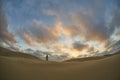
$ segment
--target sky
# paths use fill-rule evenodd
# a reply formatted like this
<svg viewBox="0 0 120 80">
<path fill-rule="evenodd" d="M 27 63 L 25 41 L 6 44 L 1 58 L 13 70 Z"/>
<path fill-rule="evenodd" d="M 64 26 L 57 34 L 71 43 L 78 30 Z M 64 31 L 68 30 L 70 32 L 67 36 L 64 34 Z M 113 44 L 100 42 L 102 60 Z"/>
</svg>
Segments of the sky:
<svg viewBox="0 0 120 80">
<path fill-rule="evenodd" d="M 6 46 L 11 49 L 18 51 L 25 52 L 35 55 L 43 59 L 44 59 L 45 55 L 48 54 L 50 55 L 50 59 L 54 61 L 64 60 L 72 58 L 86 57 L 99 55 L 103 53 L 107 53 L 117 49 L 120 48 L 120 1 L 118 0 L 2 0 L 0 5 L 0 41 L 1 45 Z"/>
</svg>

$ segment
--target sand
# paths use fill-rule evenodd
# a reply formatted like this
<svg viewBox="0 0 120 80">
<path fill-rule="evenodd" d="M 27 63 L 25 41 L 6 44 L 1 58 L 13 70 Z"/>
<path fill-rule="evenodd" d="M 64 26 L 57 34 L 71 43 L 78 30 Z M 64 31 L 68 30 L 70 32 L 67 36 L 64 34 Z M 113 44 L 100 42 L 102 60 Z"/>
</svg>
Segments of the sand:
<svg viewBox="0 0 120 80">
<path fill-rule="evenodd" d="M 85 61 L 81 62 L 77 61 L 65 62 L 54 62 L 44 61 L 34 58 L 32 58 L 28 56 L 27 58 L 22 56 L 22 57 L 15 56 L 11 57 L 13 56 L 0 55 L 0 80 L 120 80 L 120 54 L 116 54 L 105 58 Z"/>
</svg>

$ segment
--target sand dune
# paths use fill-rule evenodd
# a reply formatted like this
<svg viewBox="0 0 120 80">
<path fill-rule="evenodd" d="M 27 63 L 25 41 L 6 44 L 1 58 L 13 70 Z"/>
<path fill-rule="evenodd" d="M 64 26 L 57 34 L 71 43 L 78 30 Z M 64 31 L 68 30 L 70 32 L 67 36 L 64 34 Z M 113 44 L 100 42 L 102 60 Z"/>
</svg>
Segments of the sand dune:
<svg viewBox="0 0 120 80">
<path fill-rule="evenodd" d="M 25 54 L 20 52 L 14 52 L 4 48 L 0 47 L 0 56 L 11 57 L 16 57 L 27 58 L 31 59 L 29 58 L 34 59 L 38 59 L 38 58 L 29 54 Z"/>
<path fill-rule="evenodd" d="M 22 54 L 21 58 L 19 54 L 19 57 L 14 54 L 11 55 L 13 56 L 3 55 L 4 51 L 5 50 L 1 51 L 0 52 L 0 80 L 120 80 L 120 54 L 113 55 L 105 58 L 81 62 L 76 61 L 70 62 L 61 62 L 59 63 L 55 62 L 51 62 L 43 61 L 35 58 L 31 58 L 28 54 L 25 58 L 24 56 L 23 58 L 24 54 Z"/>
</svg>

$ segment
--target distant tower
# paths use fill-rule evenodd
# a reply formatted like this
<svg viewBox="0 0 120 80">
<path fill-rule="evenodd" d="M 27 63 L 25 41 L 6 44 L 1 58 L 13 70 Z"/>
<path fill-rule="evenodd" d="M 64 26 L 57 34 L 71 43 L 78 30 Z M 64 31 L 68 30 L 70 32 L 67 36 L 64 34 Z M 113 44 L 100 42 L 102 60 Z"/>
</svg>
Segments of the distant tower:
<svg viewBox="0 0 120 80">
<path fill-rule="evenodd" d="M 46 61 L 48 61 L 48 53 L 46 56 Z"/>
</svg>

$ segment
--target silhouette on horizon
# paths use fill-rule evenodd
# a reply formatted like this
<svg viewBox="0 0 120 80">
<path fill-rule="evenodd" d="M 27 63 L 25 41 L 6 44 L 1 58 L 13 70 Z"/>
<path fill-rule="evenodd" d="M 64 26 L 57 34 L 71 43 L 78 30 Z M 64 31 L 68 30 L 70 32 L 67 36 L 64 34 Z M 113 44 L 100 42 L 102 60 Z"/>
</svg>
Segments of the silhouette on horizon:
<svg viewBox="0 0 120 80">
<path fill-rule="evenodd" d="M 48 61 L 48 53 L 46 56 L 46 61 Z"/>
</svg>

